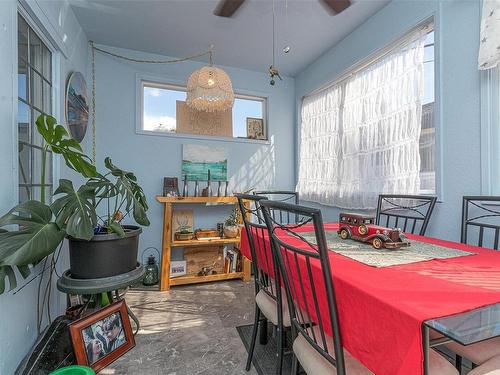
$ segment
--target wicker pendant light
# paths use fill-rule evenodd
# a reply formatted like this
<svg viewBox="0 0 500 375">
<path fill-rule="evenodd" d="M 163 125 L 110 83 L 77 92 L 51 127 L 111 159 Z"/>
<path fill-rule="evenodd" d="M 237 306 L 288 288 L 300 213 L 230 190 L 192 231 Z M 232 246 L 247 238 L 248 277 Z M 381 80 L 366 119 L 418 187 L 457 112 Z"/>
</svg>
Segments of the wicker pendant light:
<svg viewBox="0 0 500 375">
<path fill-rule="evenodd" d="M 234 100 L 234 95 L 230 78 L 223 70 L 213 66 L 212 57 L 212 46 L 209 55 L 210 65 L 194 71 L 190 76 L 187 83 L 187 97 L 186 102 L 188 106 L 197 110 L 210 112 L 219 111 L 225 111 L 232 108 Z"/>
</svg>

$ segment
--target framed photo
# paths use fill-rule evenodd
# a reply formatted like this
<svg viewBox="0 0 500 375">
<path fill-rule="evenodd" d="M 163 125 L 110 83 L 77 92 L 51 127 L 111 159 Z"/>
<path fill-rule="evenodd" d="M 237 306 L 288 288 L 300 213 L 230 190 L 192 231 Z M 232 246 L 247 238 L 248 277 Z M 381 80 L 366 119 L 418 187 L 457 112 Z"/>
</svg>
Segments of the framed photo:
<svg viewBox="0 0 500 375">
<path fill-rule="evenodd" d="M 77 364 L 91 367 L 96 373 L 114 361 L 126 352 L 135 346 L 135 342 L 129 318 L 127 312 L 125 301 L 118 301 L 92 314 L 78 320 L 70 325 L 70 331 L 72 342 Z"/>
<path fill-rule="evenodd" d="M 247 138 L 252 139 L 266 140 L 265 139 L 263 119 L 259 118 L 257 118 L 247 117 Z"/>
<path fill-rule="evenodd" d="M 170 273 L 170 277 L 176 277 L 186 275 L 186 268 L 187 262 L 185 261 L 171 261 L 171 265 L 170 266 L 171 268 Z"/>
</svg>

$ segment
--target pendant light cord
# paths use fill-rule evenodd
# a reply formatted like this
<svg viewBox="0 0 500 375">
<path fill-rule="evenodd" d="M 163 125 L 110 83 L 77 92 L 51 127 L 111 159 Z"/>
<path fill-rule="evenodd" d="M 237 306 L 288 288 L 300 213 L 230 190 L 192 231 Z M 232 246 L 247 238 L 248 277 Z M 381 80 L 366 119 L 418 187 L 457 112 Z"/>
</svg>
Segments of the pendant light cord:
<svg viewBox="0 0 500 375">
<path fill-rule="evenodd" d="M 274 68 L 275 62 L 275 0 L 273 0 L 272 3 L 272 11 L 273 15 L 272 24 L 272 65 Z"/>
<path fill-rule="evenodd" d="M 93 155 L 92 159 L 94 166 L 96 163 L 96 85 L 95 62 L 95 51 L 120 59 L 131 62 L 136 63 L 159 64 L 167 64 L 184 62 L 208 55 L 210 66 L 213 66 L 213 54 L 214 46 L 211 44 L 209 50 L 201 53 L 181 58 L 166 60 L 151 60 L 137 59 L 115 53 L 95 46 L 94 41 L 89 41 L 92 49 L 92 62 L 91 66 L 92 72 L 92 155 Z M 273 10 L 274 8 L 274 0 L 273 1 Z M 274 43 L 273 45 L 273 51 L 274 49 Z"/>
<path fill-rule="evenodd" d="M 92 53 L 92 155 L 93 155 L 92 159 L 94 167 L 96 164 L 96 108 L 96 87 L 95 64 L 95 46 L 93 41 L 91 41 Z"/>
<path fill-rule="evenodd" d="M 92 40 L 91 43 L 93 50 L 95 50 L 113 57 L 136 63 L 160 64 L 177 63 L 195 59 L 204 56 L 209 55 L 210 60 L 211 58 L 213 46 L 210 50 L 197 54 L 181 58 L 168 60 L 149 60 L 137 59 L 125 56 L 109 51 L 103 49 L 95 46 L 94 42 Z"/>
</svg>

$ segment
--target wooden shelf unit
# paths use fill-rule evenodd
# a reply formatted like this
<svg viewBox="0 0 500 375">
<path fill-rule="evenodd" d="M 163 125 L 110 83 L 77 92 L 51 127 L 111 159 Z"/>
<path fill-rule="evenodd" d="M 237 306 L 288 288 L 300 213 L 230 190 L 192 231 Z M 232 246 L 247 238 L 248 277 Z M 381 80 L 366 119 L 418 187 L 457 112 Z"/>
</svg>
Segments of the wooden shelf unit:
<svg viewBox="0 0 500 375">
<path fill-rule="evenodd" d="M 170 274 L 171 252 L 173 247 L 190 247 L 203 246 L 233 244 L 238 245 L 240 242 L 240 238 L 227 239 L 197 240 L 196 239 L 183 241 L 172 240 L 172 222 L 173 206 L 176 204 L 201 204 L 205 203 L 222 204 L 237 204 L 237 198 L 233 196 L 229 197 L 170 197 L 156 196 L 156 200 L 164 205 L 163 231 L 162 248 L 161 271 L 160 290 L 163 291 L 169 290 L 171 286 L 235 279 L 242 279 L 248 282 L 251 278 L 251 261 L 244 257 L 242 259 L 242 272 L 223 273 L 205 276 L 188 275 L 170 278 Z"/>
</svg>

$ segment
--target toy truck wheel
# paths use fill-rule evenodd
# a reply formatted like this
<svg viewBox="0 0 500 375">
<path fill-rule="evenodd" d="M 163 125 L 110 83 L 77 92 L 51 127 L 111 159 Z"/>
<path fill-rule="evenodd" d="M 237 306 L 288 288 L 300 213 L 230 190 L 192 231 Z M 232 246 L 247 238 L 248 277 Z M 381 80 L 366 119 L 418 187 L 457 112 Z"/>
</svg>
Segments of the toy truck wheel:
<svg viewBox="0 0 500 375">
<path fill-rule="evenodd" d="M 341 229 L 340 232 L 340 238 L 345 240 L 349 238 L 349 234 L 348 230 L 344 229 Z"/>
<path fill-rule="evenodd" d="M 358 230 L 359 234 L 364 235 L 368 233 L 368 229 L 366 225 L 363 224 L 359 226 Z"/>
<path fill-rule="evenodd" d="M 375 249 L 379 249 L 383 247 L 382 246 L 383 244 L 381 239 L 377 237 L 375 237 L 372 241 L 372 245 Z"/>
</svg>

